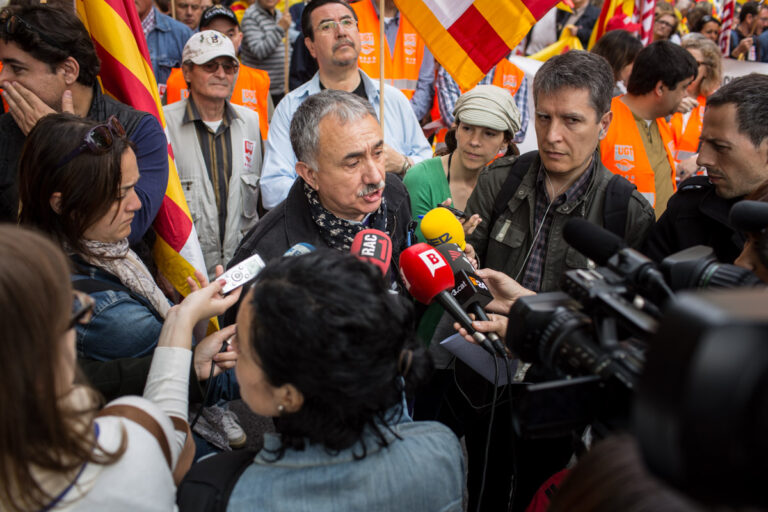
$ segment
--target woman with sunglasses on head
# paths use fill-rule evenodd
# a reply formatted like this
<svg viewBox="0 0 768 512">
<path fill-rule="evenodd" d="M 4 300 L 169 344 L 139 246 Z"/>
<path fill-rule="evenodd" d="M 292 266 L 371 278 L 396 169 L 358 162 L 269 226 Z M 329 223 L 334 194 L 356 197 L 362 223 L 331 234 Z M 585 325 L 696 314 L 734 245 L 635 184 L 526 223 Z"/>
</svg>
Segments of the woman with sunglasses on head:
<svg viewBox="0 0 768 512">
<path fill-rule="evenodd" d="M 190 349 L 193 327 L 199 320 L 222 313 L 237 300 L 238 292 L 223 298 L 219 293 L 222 284 L 216 283 L 189 295 L 182 304 L 169 310 L 160 337 L 143 397 L 122 397 L 99 412 L 101 402 L 93 389 L 74 383 L 78 377 L 74 326 L 86 323 L 94 307 L 86 295 L 74 293 L 68 275 L 70 262 L 53 242 L 34 232 L 14 226 L 0 226 L 0 340 L 0 357 L 7 364 L 0 376 L 0 509 L 11 511 L 54 510 L 173 511 L 175 502 L 174 468 L 185 466 L 189 452 L 181 450 L 187 441 L 187 382 L 192 355 Z M 223 342 L 225 334 L 220 332 L 211 336 Z"/>
<path fill-rule="evenodd" d="M 54 114 L 41 119 L 27 137 L 21 157 L 19 170 L 20 222 L 41 230 L 57 241 L 73 262 L 75 287 L 92 294 L 96 301 L 93 320 L 89 325 L 77 328 L 78 356 L 102 361 L 151 354 L 156 344 L 163 323 L 172 305 L 160 289 L 146 266 L 129 247 L 127 238 L 130 233 L 132 217 L 142 205 L 134 189 L 139 176 L 135 153 L 119 122 L 114 116 L 103 125 L 68 114 Z"/>
<path fill-rule="evenodd" d="M 699 138 L 701 134 L 703 116 L 707 98 L 719 88 L 722 80 L 722 58 L 719 46 L 700 33 L 690 33 L 683 38 L 681 46 L 689 52 L 698 63 L 698 69 L 697 76 L 688 87 L 686 92 L 688 96 L 697 100 L 697 106 L 687 113 L 675 113 L 670 120 L 670 126 L 673 138 L 675 160 L 677 164 L 677 177 L 681 181 L 694 174 L 698 168 L 696 160 L 698 154 Z"/>
<path fill-rule="evenodd" d="M 694 20 L 690 20 L 693 14 L 689 15 L 689 24 L 691 28 L 691 33 L 699 33 L 716 44 L 718 43 L 718 39 L 721 27 L 721 21 L 717 18 L 708 13 L 697 14 Z M 711 11 L 711 7 L 709 3 L 704 3 L 701 8 Z"/>
</svg>

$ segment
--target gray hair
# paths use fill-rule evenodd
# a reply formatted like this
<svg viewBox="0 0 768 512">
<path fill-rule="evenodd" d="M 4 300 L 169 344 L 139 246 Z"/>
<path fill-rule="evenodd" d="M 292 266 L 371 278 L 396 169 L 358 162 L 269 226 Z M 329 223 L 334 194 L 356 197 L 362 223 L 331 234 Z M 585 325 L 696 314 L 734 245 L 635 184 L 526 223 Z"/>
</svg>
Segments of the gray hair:
<svg viewBox="0 0 768 512">
<path fill-rule="evenodd" d="M 590 104 L 596 112 L 597 120 L 610 110 L 614 80 L 614 74 L 609 64 L 605 58 L 586 51 L 573 50 L 551 58 L 544 63 L 535 75 L 533 84 L 534 100 L 535 105 L 540 94 L 552 94 L 564 88 L 585 89 L 589 91 Z"/>
<path fill-rule="evenodd" d="M 319 122 L 328 115 L 332 115 L 342 123 L 359 120 L 369 115 L 377 119 L 375 110 L 369 102 L 352 93 L 330 89 L 326 89 L 306 99 L 297 109 L 290 124 L 290 141 L 297 160 L 306 163 L 317 171 L 317 163 L 316 158 L 319 141 Z"/>
</svg>

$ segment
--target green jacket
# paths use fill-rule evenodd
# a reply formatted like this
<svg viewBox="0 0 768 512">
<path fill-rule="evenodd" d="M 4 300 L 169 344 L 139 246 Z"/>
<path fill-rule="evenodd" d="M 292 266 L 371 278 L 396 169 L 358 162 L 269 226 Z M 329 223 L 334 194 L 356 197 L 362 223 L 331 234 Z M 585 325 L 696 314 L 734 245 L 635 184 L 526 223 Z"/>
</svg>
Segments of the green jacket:
<svg viewBox="0 0 768 512">
<path fill-rule="evenodd" d="M 496 197 L 507 177 L 511 167 L 517 157 L 504 157 L 498 159 L 481 172 L 476 186 L 467 203 L 466 214 L 471 215 L 477 213 L 483 220 L 467 241 L 476 249 L 480 266 L 501 271 L 514 278 L 525 263 L 535 232 L 533 216 L 536 198 L 536 180 L 540 159 L 538 154 L 506 208 L 499 216 L 491 227 L 488 224 Z M 590 180 L 587 191 L 582 197 L 566 202 L 548 214 L 555 216 L 550 230 L 540 290 L 535 291 L 546 292 L 560 289 L 560 277 L 568 270 L 587 267 L 587 258 L 569 246 L 562 237 L 563 225 L 571 218 L 583 218 L 602 226 L 605 191 L 612 174 L 601 163 L 596 152 L 598 165 Z M 636 248 L 641 246 L 655 219 L 651 205 L 635 190 L 630 198 L 624 239 L 630 246 Z"/>
</svg>

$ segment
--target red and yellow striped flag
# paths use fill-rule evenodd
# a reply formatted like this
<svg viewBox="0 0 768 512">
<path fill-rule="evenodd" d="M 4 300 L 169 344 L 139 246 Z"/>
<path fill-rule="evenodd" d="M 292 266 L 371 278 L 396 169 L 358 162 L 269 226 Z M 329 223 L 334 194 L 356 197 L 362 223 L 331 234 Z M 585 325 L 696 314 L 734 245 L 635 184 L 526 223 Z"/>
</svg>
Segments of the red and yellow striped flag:
<svg viewBox="0 0 768 512">
<path fill-rule="evenodd" d="M 462 89 L 468 90 L 486 75 L 493 66 L 510 53 L 539 19 L 557 4 L 559 0 L 453 0 L 449 2 L 441 0 L 395 0 L 397 7 L 414 26 L 424 40 L 437 61 L 448 71 Z"/>
<path fill-rule="evenodd" d="M 601 12 L 593 28 L 587 48 L 591 49 L 594 45 L 607 30 L 608 22 L 616 15 L 622 14 L 631 21 L 635 8 L 635 0 L 605 0 L 602 6 Z"/>
<path fill-rule="evenodd" d="M 156 117 L 165 129 L 165 122 L 150 61 L 148 49 L 135 6 L 134 0 L 76 0 L 77 13 L 91 36 L 101 62 L 100 80 L 105 93 L 139 110 L 148 112 Z M 154 228 L 157 234 L 154 250 L 154 257 L 159 269 L 183 296 L 190 292 L 185 278 L 194 274 L 195 268 L 205 273 L 205 266 L 199 242 L 177 173 L 169 143 L 169 179 L 164 199 L 154 222 Z"/>
</svg>

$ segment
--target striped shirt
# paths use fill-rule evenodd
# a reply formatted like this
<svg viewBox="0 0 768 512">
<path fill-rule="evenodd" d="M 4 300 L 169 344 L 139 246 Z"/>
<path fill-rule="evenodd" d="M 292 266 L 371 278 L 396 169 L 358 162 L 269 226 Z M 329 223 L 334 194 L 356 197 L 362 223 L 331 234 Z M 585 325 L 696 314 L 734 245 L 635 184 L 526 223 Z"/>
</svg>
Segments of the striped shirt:
<svg viewBox="0 0 768 512">
<path fill-rule="evenodd" d="M 273 16 L 256 2 L 245 11 L 241 25 L 243 40 L 240 50 L 240 55 L 242 63 L 250 67 L 266 71 L 270 79 L 270 94 L 284 94 L 285 84 L 284 68 L 285 52 L 283 42 L 285 31 L 276 23 L 283 15 L 277 10 Z M 289 47 L 288 60 L 293 49 Z"/>
<path fill-rule="evenodd" d="M 536 184 L 536 196 L 533 227 L 535 237 L 520 283 L 525 288 L 538 292 L 540 288 L 544 265 L 546 257 L 550 231 L 554 217 L 554 210 L 565 203 L 583 196 L 587 191 L 596 163 L 599 159 L 596 153 L 589 167 L 566 191 L 560 194 L 550 202 L 547 187 L 546 171 L 542 165 L 539 169 Z"/>
<path fill-rule="evenodd" d="M 213 187 L 216 204 L 219 212 L 219 231 L 222 244 L 226 226 L 228 187 L 232 169 L 232 149 L 230 125 L 234 119 L 238 118 L 237 114 L 231 107 L 229 102 L 225 102 L 223 118 L 215 131 L 204 122 L 191 96 L 186 109 L 183 120 L 184 124 L 193 122 L 210 180 Z"/>
</svg>

